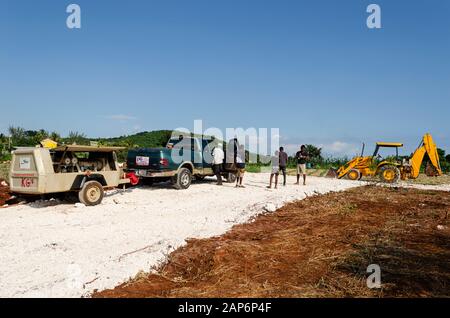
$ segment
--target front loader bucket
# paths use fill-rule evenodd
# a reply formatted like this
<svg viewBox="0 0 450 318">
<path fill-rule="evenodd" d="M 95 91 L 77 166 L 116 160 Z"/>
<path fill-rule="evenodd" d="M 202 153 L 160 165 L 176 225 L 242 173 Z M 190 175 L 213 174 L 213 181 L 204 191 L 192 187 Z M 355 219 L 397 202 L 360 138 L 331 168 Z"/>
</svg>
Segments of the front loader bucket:
<svg viewBox="0 0 450 318">
<path fill-rule="evenodd" d="M 325 176 L 327 178 L 337 178 L 338 176 L 337 170 L 333 168 L 330 168 Z"/>
</svg>

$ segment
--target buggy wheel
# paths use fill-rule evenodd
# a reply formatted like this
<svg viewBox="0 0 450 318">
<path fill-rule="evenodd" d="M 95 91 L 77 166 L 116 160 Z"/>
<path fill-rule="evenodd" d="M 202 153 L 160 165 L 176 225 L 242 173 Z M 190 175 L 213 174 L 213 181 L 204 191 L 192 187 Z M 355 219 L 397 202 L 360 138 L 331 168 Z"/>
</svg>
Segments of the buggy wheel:
<svg viewBox="0 0 450 318">
<path fill-rule="evenodd" d="M 104 192 L 103 187 L 98 181 L 87 181 L 82 188 L 78 193 L 79 201 L 87 206 L 92 206 L 97 205 L 101 203 L 104 196 Z"/>
</svg>

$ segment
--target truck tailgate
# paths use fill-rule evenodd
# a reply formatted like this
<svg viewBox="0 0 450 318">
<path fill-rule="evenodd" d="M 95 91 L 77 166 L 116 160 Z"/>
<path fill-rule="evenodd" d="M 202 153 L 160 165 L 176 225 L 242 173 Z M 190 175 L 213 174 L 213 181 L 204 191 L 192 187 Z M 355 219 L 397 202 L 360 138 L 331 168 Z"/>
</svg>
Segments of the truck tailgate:
<svg viewBox="0 0 450 318">
<path fill-rule="evenodd" d="M 160 170 L 160 161 L 163 157 L 163 149 L 159 148 L 142 148 L 140 149 L 128 150 L 127 161 L 127 168 L 136 170 L 140 169 L 153 170 Z"/>
</svg>

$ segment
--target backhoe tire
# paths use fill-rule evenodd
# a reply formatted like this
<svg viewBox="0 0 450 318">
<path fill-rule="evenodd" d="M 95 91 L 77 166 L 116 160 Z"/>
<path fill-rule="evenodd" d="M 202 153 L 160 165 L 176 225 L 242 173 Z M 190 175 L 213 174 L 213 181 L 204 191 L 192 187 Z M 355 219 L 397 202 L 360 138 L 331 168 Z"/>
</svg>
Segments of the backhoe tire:
<svg viewBox="0 0 450 318">
<path fill-rule="evenodd" d="M 174 176 L 172 180 L 174 188 L 178 189 L 179 190 L 187 189 L 191 185 L 192 179 L 192 174 L 190 170 L 186 168 L 182 168 L 178 171 L 177 175 Z"/>
<path fill-rule="evenodd" d="M 87 206 L 93 206 L 97 205 L 101 203 L 104 196 L 104 192 L 103 187 L 98 181 L 89 181 L 84 184 L 84 185 L 78 194 L 79 200 L 82 203 Z"/>
<path fill-rule="evenodd" d="M 359 170 L 355 169 L 351 169 L 347 174 L 347 179 L 355 181 L 360 179 L 361 178 L 361 174 Z"/>
<path fill-rule="evenodd" d="M 381 181 L 387 183 L 397 183 L 400 178 L 400 170 L 396 167 L 392 165 L 386 165 L 381 168 L 379 172 L 379 176 Z"/>
</svg>

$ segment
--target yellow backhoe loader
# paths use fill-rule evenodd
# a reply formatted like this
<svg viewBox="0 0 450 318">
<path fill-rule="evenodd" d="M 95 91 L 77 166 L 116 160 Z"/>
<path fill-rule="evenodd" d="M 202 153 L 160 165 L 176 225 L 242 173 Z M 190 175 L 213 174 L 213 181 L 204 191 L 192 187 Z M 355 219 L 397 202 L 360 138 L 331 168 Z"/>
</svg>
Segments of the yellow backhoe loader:
<svg viewBox="0 0 450 318">
<path fill-rule="evenodd" d="M 327 177 L 335 177 L 340 179 L 345 177 L 351 180 L 358 180 L 365 176 L 373 177 L 378 175 L 381 181 L 389 183 L 395 183 L 401 178 L 402 180 L 411 179 L 417 179 L 425 154 L 429 157 L 428 165 L 425 171 L 430 176 L 438 176 L 442 175 L 442 170 L 440 164 L 436 146 L 431 135 L 427 133 L 424 136 L 419 146 L 409 159 L 400 160 L 398 157 L 398 148 L 403 147 L 403 143 L 381 142 L 377 142 L 373 156 L 363 156 L 364 150 L 364 144 L 361 155 L 354 158 L 336 170 L 332 169 L 327 173 Z M 382 160 L 379 154 L 380 148 L 396 148 L 396 155 L 395 159 Z"/>
</svg>

